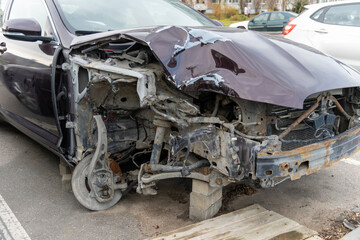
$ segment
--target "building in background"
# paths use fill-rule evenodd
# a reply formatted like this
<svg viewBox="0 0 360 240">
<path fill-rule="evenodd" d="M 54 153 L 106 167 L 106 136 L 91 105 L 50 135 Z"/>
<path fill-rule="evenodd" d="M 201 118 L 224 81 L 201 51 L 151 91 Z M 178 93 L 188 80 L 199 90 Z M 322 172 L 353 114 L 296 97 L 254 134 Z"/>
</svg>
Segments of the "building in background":
<svg viewBox="0 0 360 240">
<path fill-rule="evenodd" d="M 206 0 L 180 0 L 190 6 L 196 10 L 201 12 L 204 13 L 208 10 L 208 2 L 210 1 Z"/>
<path fill-rule="evenodd" d="M 246 5 L 250 9 L 250 13 L 253 14 L 269 11 L 291 11 L 298 0 L 181 0 L 197 10 L 206 8 L 206 13 L 212 13 L 212 11 L 214 4 L 225 4 L 232 7 L 236 9 L 242 14 Z M 328 2 L 343 1 L 341 0 L 306 0 L 310 4 L 323 3 Z"/>
<path fill-rule="evenodd" d="M 212 9 L 212 5 L 215 4 L 220 4 L 218 3 L 225 4 L 234 8 L 240 10 L 240 4 L 241 0 L 208 0 L 208 3 L 209 9 Z M 244 1 L 246 0 L 242 0 Z"/>
</svg>

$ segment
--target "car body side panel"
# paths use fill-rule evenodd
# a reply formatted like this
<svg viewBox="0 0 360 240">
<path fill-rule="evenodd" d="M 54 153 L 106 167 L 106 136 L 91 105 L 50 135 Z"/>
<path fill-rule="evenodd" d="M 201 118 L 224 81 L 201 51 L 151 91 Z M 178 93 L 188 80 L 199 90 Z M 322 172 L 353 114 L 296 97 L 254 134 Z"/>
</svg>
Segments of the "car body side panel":
<svg viewBox="0 0 360 240">
<path fill-rule="evenodd" d="M 317 49 L 346 63 L 360 71 L 360 47 L 359 43 L 360 35 L 360 27 L 343 26 L 318 23 L 317 28 L 312 31 L 309 36 L 311 40 L 312 46 Z"/>
<path fill-rule="evenodd" d="M 0 103 L 2 108 L 8 112 L 20 116 L 28 121 L 40 126 L 48 131 L 50 135 L 58 136 L 58 132 L 55 123 L 51 100 L 51 66 L 55 45 L 36 42 L 27 42 L 11 40 L 0 35 L 0 41 L 7 43 L 7 50 L 4 54 L 0 56 L 0 83 Z"/>
</svg>

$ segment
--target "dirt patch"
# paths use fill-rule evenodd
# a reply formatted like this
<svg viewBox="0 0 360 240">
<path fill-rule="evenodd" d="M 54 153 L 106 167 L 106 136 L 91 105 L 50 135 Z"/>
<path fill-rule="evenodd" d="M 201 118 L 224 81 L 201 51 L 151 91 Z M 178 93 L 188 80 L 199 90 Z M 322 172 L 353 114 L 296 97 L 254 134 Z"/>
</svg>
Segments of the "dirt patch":
<svg viewBox="0 0 360 240">
<path fill-rule="evenodd" d="M 236 198 L 242 195 L 252 195 L 257 192 L 255 185 L 251 183 L 243 183 L 239 184 L 234 184 L 230 185 L 223 189 L 223 199 L 222 206 L 219 212 L 219 214 L 223 214 L 227 213 L 232 210 L 229 207 L 229 203 L 235 199 Z"/>
<path fill-rule="evenodd" d="M 167 194 L 173 201 L 176 201 L 181 204 L 187 204 L 189 201 L 189 196 L 190 192 L 189 191 L 179 192 L 181 193 L 177 192 L 168 191 Z"/>
<path fill-rule="evenodd" d="M 360 223 L 360 212 L 348 211 L 345 212 L 341 214 L 340 215 L 340 216 L 333 220 L 333 221 L 330 225 L 330 226 L 322 230 L 319 234 L 319 236 L 323 238 L 325 240 L 336 240 L 340 239 L 347 234 L 352 231 L 352 230 L 344 226 L 344 220 L 346 219 L 350 224 L 357 225 Z"/>
<path fill-rule="evenodd" d="M 183 213 L 177 216 L 177 219 L 182 219 L 180 220 L 188 221 L 189 219 L 189 207 L 188 209 L 183 212 Z"/>
</svg>

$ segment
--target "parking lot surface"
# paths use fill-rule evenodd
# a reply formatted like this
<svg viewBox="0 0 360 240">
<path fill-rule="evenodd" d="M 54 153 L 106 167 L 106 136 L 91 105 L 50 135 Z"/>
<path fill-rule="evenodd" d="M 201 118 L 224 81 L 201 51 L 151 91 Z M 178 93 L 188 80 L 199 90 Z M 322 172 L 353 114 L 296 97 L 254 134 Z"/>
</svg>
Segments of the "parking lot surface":
<svg viewBox="0 0 360 240">
<path fill-rule="evenodd" d="M 0 194 L 31 239 L 104 239 L 142 239 L 182 227 L 193 223 L 188 217 L 189 194 L 191 190 L 191 182 L 187 180 L 176 180 L 159 183 L 159 196 L 142 196 L 134 193 L 121 200 L 116 206 L 106 211 L 98 212 L 91 212 L 85 209 L 79 204 L 71 193 L 61 191 L 61 177 L 58 170 L 59 161 L 57 157 L 12 127 L 6 124 L 0 124 Z M 257 203 L 269 210 L 277 212 L 306 226 L 319 232 L 330 224 L 343 213 L 350 210 L 358 211 L 360 204 L 360 156 L 355 156 L 348 160 L 337 163 L 332 167 L 302 178 L 294 182 L 287 181 L 272 189 L 256 189 L 252 194 L 235 196 L 228 200 L 224 212 L 235 210 Z"/>
</svg>

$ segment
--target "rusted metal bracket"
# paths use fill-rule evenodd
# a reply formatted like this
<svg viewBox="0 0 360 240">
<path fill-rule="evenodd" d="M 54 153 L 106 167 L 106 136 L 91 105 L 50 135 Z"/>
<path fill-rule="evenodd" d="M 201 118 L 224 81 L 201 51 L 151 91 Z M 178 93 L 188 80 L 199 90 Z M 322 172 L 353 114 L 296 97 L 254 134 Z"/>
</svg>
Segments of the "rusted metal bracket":
<svg viewBox="0 0 360 240">
<path fill-rule="evenodd" d="M 171 127 L 170 123 L 165 119 L 157 117 L 154 121 L 154 126 L 156 126 L 156 132 L 153 147 L 152 153 L 150 161 L 151 164 L 158 164 L 160 159 L 160 155 L 162 150 L 165 134 L 167 130 L 167 129 Z"/>
<path fill-rule="evenodd" d="M 315 111 L 319 104 L 320 100 L 321 102 L 322 96 L 321 94 L 317 99 L 316 103 L 303 114 L 293 123 L 284 131 L 279 135 L 280 140 L 281 139 L 285 137 L 288 134 L 297 126 L 307 117 L 314 111 Z"/>
<path fill-rule="evenodd" d="M 339 110 L 347 119 L 347 120 L 351 120 L 351 116 L 347 113 L 346 112 L 341 105 L 334 96 L 330 96 L 330 100 L 332 100 L 335 104 L 336 106 Z"/>
</svg>

